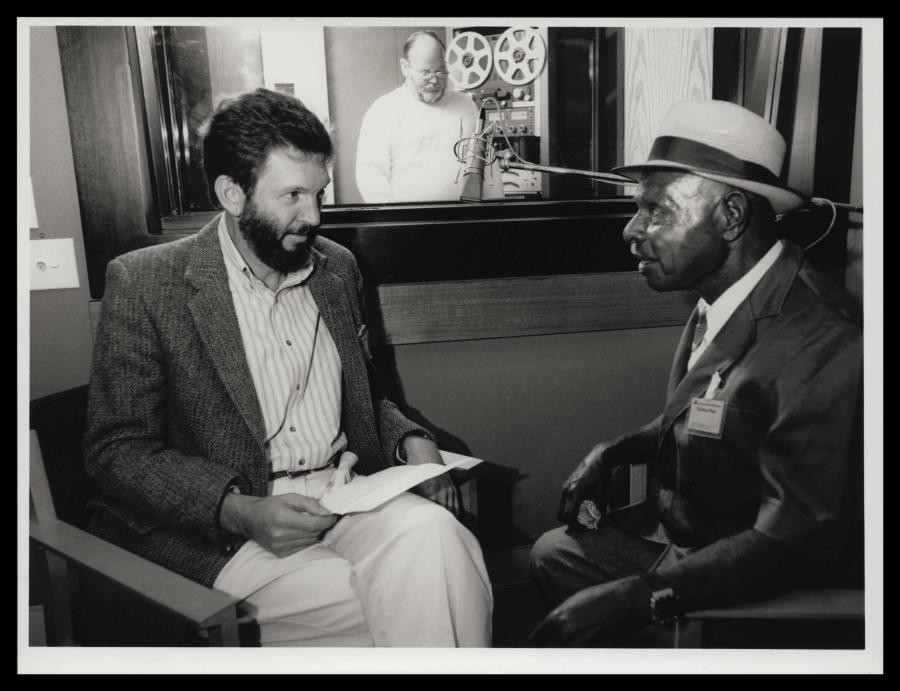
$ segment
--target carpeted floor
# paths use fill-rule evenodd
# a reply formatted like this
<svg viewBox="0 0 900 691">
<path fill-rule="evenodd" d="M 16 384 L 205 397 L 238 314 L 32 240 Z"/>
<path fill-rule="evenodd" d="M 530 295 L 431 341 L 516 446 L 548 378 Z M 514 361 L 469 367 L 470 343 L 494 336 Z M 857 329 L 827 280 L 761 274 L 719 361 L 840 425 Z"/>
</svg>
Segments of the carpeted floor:
<svg viewBox="0 0 900 691">
<path fill-rule="evenodd" d="M 485 560 L 493 586 L 494 602 L 493 631 L 493 648 L 510 648 L 529 647 L 528 635 L 546 613 L 546 608 L 535 586 L 528 581 L 528 555 L 530 551 L 530 545 L 501 550 L 484 552 Z"/>
</svg>

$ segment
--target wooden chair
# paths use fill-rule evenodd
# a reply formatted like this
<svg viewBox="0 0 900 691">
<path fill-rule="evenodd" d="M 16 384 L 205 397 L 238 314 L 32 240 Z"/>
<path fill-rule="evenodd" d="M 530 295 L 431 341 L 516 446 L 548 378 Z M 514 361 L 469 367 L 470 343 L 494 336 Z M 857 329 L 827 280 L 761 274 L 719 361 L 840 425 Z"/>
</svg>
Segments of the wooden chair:
<svg viewBox="0 0 900 691">
<path fill-rule="evenodd" d="M 157 644 L 234 646 L 254 643 L 255 623 L 234 597 L 199 584 L 85 531 L 88 482 L 81 468 L 81 438 L 83 434 L 87 387 L 81 387 L 32 402 L 30 441 L 30 503 L 31 581 L 46 587 L 42 597 L 49 645 L 150 645 Z M 101 628 L 104 603 L 111 609 L 106 619 L 135 629 L 134 636 L 113 629 L 99 634 L 90 628 Z M 146 643 L 140 640 L 147 611 L 152 613 Z M 73 605 L 77 600 L 78 608 L 80 626 L 73 627 Z"/>
<path fill-rule="evenodd" d="M 47 642 L 53 645 L 184 645 L 217 646 L 258 645 L 259 629 L 249 609 L 228 594 L 204 586 L 85 531 L 87 518 L 86 501 L 91 493 L 81 454 L 87 395 L 86 385 L 32 402 L 30 442 L 30 502 L 31 582 L 46 583 L 45 593 L 40 593 L 47 626 Z M 461 486 L 463 505 L 461 520 L 473 529 L 477 527 L 476 469 L 456 469 L 451 471 Z M 78 599 L 78 616 L 73 617 L 73 603 Z M 73 626 L 73 620 L 80 622 L 80 627 Z"/>
<path fill-rule="evenodd" d="M 726 606 L 689 612 L 675 627 L 674 648 L 757 647 L 756 643 L 762 643 L 764 647 L 787 647 L 818 648 L 822 647 L 863 648 L 865 604 L 864 590 L 860 588 L 823 588 L 797 589 L 769 598 Z M 645 464 L 628 468 L 628 501 L 630 506 L 646 501 L 653 483 Z M 858 576 L 844 577 L 850 581 L 861 581 L 861 565 Z M 848 567 L 848 573 L 855 570 Z"/>
<path fill-rule="evenodd" d="M 240 646 L 238 601 L 230 595 L 204 586 L 99 538 L 57 518 L 36 432 L 31 429 L 30 470 L 30 493 L 31 497 L 30 538 L 44 553 L 49 580 L 49 600 L 45 605 L 49 612 L 48 629 L 51 633 L 50 642 L 57 645 L 77 645 L 73 632 L 70 603 L 73 587 L 68 566 L 74 565 L 111 582 L 123 590 L 187 622 L 209 640 L 209 645 L 224 646 Z"/>
<path fill-rule="evenodd" d="M 768 599 L 736 604 L 731 606 L 690 612 L 676 625 L 675 648 L 699 648 L 724 647 L 720 629 L 731 627 L 745 633 L 749 629 L 767 632 L 763 634 L 767 647 L 840 647 L 863 648 L 865 603 L 864 591 L 860 589 L 828 589 L 811 588 L 794 590 Z M 782 634 L 776 642 L 769 638 L 779 629 Z"/>
</svg>

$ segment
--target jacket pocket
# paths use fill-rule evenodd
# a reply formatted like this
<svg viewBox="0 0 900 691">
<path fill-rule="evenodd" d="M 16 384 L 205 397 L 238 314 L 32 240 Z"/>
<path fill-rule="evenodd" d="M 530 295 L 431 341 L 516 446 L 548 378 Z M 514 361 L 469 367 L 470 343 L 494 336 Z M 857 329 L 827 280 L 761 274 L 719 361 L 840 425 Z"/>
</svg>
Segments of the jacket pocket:
<svg viewBox="0 0 900 691">
<path fill-rule="evenodd" d="M 158 528 L 158 523 L 117 505 L 108 502 L 104 500 L 93 500 L 87 503 L 89 509 L 94 512 L 98 512 L 102 515 L 111 516 L 113 520 L 124 524 L 135 533 L 142 535 L 146 534 Z M 105 519 L 99 518 L 102 522 Z"/>
</svg>

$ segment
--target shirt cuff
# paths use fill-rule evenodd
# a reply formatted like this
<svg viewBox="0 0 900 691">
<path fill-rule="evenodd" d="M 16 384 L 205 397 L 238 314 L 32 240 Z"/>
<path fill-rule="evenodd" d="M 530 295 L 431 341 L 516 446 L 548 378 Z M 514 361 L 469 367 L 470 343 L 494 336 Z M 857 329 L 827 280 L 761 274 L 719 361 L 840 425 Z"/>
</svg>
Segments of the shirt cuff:
<svg viewBox="0 0 900 691">
<path fill-rule="evenodd" d="M 784 506 L 782 502 L 772 497 L 763 496 L 761 502 L 754 529 L 776 541 L 786 544 L 790 544 L 803 536 L 810 535 L 819 527 L 817 523 L 809 518 L 792 512 Z"/>
<path fill-rule="evenodd" d="M 225 498 L 229 493 L 242 494 L 240 479 L 236 478 L 230 481 L 226 487 L 220 499 L 216 516 L 218 530 L 219 546 L 222 553 L 231 556 L 245 540 L 244 536 L 235 535 L 227 531 L 221 526 L 220 517 L 222 508 Z"/>
</svg>

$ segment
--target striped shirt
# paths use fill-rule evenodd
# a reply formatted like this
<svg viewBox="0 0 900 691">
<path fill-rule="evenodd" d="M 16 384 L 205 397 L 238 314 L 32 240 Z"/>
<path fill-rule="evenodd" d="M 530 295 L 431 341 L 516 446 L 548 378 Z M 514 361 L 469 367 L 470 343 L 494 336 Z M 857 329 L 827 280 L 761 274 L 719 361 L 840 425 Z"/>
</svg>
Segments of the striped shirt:
<svg viewBox="0 0 900 691">
<path fill-rule="evenodd" d="M 247 360 L 265 423 L 268 458 L 273 472 L 284 470 L 307 470 L 325 466 L 332 455 L 346 447 L 347 441 L 341 427 L 341 363 L 337 348 L 306 282 L 314 268 L 312 264 L 288 275 L 275 292 L 254 275 L 229 236 L 224 213 L 219 222 L 218 231 L 228 276 L 229 286 L 237 316 Z"/>
</svg>

